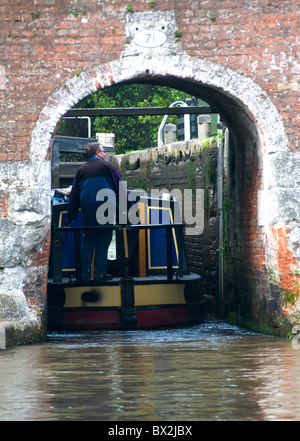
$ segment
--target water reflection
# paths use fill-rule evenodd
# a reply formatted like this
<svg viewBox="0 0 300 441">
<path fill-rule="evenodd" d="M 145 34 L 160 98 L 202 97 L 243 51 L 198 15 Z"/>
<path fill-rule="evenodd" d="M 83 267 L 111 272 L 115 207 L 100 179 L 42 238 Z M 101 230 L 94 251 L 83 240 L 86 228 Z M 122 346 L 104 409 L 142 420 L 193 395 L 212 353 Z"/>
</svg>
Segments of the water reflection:
<svg viewBox="0 0 300 441">
<path fill-rule="evenodd" d="M 0 420 L 59 420 L 152 421 L 251 420 L 300 420 L 300 351 L 293 349 L 290 341 L 248 332 L 222 323 L 212 322 L 191 328 L 148 331 L 109 331 L 75 334 L 50 333 L 46 343 L 24 347 L 16 347 L 0 352 Z"/>
</svg>

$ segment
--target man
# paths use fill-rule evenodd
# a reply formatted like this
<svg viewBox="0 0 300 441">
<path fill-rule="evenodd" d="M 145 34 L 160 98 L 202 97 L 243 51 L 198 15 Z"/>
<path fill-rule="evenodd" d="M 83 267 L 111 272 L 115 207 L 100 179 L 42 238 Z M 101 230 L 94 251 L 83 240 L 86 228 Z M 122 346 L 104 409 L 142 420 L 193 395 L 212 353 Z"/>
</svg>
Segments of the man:
<svg viewBox="0 0 300 441">
<path fill-rule="evenodd" d="M 68 208 L 66 226 L 70 226 L 73 220 L 77 217 L 80 207 L 82 212 L 84 226 L 99 226 L 97 219 L 97 210 L 103 202 L 97 200 L 97 193 L 103 189 L 113 190 L 116 196 L 116 201 L 121 197 L 127 196 L 127 194 L 119 195 L 119 183 L 122 180 L 118 170 L 110 163 L 105 160 L 105 152 L 102 145 L 96 142 L 88 144 L 86 149 L 87 161 L 77 172 L 73 182 Z M 112 229 L 104 228 L 97 230 L 85 231 L 81 247 L 81 271 L 82 281 L 90 280 L 90 268 L 94 253 L 94 279 L 98 278 L 100 282 L 113 277 L 107 273 L 107 253 L 112 237 Z"/>
</svg>

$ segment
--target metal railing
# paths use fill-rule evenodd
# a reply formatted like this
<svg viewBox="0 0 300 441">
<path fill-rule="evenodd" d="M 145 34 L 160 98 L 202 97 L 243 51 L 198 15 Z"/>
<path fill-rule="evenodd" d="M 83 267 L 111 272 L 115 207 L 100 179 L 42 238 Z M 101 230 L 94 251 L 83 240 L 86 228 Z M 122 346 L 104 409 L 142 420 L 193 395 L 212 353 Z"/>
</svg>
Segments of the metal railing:
<svg viewBox="0 0 300 441">
<path fill-rule="evenodd" d="M 68 227 L 57 227 L 53 229 L 52 246 L 53 282 L 59 283 L 63 281 L 62 268 L 62 250 L 67 238 L 62 236 L 63 231 L 67 233 L 73 232 L 74 236 L 75 268 L 75 272 L 76 282 L 81 282 L 81 270 L 80 247 L 80 233 L 83 231 L 92 230 L 109 229 L 123 232 L 125 259 L 128 259 L 127 231 L 134 230 L 165 229 L 166 245 L 166 266 L 167 280 L 172 282 L 173 278 L 172 247 L 172 230 L 176 231 L 181 230 L 184 224 L 151 224 L 139 225 L 114 225 L 92 226 Z M 178 258 L 178 270 L 177 274 L 179 277 L 183 277 L 184 244 L 183 237 L 181 239 L 177 234 Z"/>
</svg>

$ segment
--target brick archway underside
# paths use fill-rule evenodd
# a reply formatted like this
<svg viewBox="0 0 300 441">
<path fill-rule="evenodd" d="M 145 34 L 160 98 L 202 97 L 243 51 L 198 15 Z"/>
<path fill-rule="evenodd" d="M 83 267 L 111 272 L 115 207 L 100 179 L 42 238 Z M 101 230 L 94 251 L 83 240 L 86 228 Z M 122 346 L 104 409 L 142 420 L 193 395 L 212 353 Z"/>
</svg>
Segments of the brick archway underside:
<svg viewBox="0 0 300 441">
<path fill-rule="evenodd" d="M 238 182 L 230 191 L 238 204 L 236 211 L 232 218 L 233 223 L 241 222 L 241 229 L 233 233 L 238 236 L 243 249 L 242 266 L 255 273 L 256 280 L 261 284 L 266 274 L 266 254 L 272 257 L 273 249 L 266 249 L 266 237 L 270 236 L 268 221 L 260 212 L 261 206 L 268 203 L 267 189 L 270 181 L 269 160 L 271 156 L 288 154 L 288 145 L 287 138 L 282 122 L 274 105 L 262 89 L 249 78 L 241 75 L 230 69 L 206 60 L 193 58 L 186 55 L 148 58 L 141 55 L 133 57 L 125 57 L 92 68 L 72 78 L 66 82 L 50 96 L 39 117 L 31 138 L 30 155 L 31 180 L 34 175 L 35 183 L 31 182 L 31 186 L 37 193 L 50 191 L 50 161 L 51 141 L 56 128 L 64 114 L 82 99 L 99 89 L 118 84 L 145 82 L 164 85 L 182 90 L 203 99 L 214 107 L 225 121 L 232 135 L 234 150 L 237 160 L 235 166 L 237 170 L 231 170 Z M 45 230 L 45 218 L 50 219 L 50 205 L 46 203 L 40 207 L 44 232 Z M 255 250 L 250 239 L 250 233 L 257 241 Z M 46 265 L 40 271 L 46 275 Z M 249 310 L 247 297 L 244 307 Z M 231 279 L 229 284 L 234 285 L 236 280 Z M 259 207 L 259 199 L 264 201 Z M 273 225 L 278 221 L 273 219 Z M 263 296 L 270 295 L 265 292 Z"/>
<path fill-rule="evenodd" d="M 283 125 L 275 107 L 262 89 L 249 78 L 245 77 L 230 69 L 206 60 L 200 60 L 185 56 L 171 56 L 167 58 L 154 57 L 146 60 L 143 56 L 134 56 L 116 60 L 93 68 L 80 74 L 68 81 L 52 94 L 42 112 L 33 132 L 30 153 L 31 160 L 35 162 L 46 157 L 52 135 L 61 117 L 79 101 L 99 89 L 127 82 L 148 82 L 166 85 L 183 90 L 201 97 L 216 108 L 223 117 L 229 126 L 235 126 L 235 131 L 248 134 L 258 131 L 262 139 L 267 152 L 283 151 L 287 150 L 287 139 Z"/>
</svg>

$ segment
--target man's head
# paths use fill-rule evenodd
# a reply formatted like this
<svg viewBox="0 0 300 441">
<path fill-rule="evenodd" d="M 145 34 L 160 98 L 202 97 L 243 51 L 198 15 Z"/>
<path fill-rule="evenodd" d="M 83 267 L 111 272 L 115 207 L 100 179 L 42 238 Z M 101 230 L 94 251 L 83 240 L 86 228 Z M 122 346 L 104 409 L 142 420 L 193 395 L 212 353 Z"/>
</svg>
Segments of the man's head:
<svg viewBox="0 0 300 441">
<path fill-rule="evenodd" d="M 86 148 L 86 154 L 88 158 L 97 157 L 101 158 L 99 159 L 104 159 L 106 154 L 103 147 L 100 143 L 96 143 L 96 142 L 94 143 L 89 143 Z"/>
</svg>

